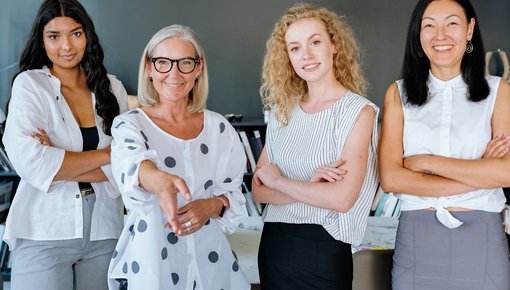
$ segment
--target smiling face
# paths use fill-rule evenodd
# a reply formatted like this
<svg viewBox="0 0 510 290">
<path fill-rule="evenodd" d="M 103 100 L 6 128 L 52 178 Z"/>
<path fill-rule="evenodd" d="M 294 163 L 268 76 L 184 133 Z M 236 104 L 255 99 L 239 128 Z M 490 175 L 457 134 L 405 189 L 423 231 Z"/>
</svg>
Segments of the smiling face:
<svg viewBox="0 0 510 290">
<path fill-rule="evenodd" d="M 431 2 L 425 10 L 421 21 L 420 40 L 422 48 L 430 62 L 432 73 L 437 76 L 446 73 L 451 77 L 460 74 L 461 70 L 461 62 L 466 50 L 467 41 L 471 40 L 475 23 L 474 19 L 468 20 L 462 7 L 457 2 L 449 0 L 437 0 Z"/>
<path fill-rule="evenodd" d="M 309 84 L 323 80 L 326 78 L 334 78 L 333 65 L 333 55 L 337 52 L 335 47 L 332 45 L 331 40 L 322 21 L 315 18 L 304 18 L 292 23 L 288 28 L 285 37 L 288 55 L 294 70 L 299 76 Z"/>
<path fill-rule="evenodd" d="M 170 101 L 173 102 L 183 102 L 188 103 L 188 97 L 190 92 L 193 88 L 196 80 L 202 70 L 202 62 L 200 61 L 192 72 L 186 74 L 179 71 L 177 67 L 177 63 L 174 63 L 170 71 L 165 73 L 161 73 L 155 70 L 153 63 L 149 61 L 147 64 L 148 75 L 152 78 L 153 85 L 159 96 L 160 102 Z M 170 38 L 164 40 L 158 44 L 152 53 L 152 58 L 164 57 L 170 59 L 196 58 L 197 54 L 192 43 L 186 40 L 179 38 Z"/>
<path fill-rule="evenodd" d="M 56 71 L 64 69 L 74 69 L 78 67 L 83 58 L 86 49 L 87 39 L 84 31 L 82 25 L 77 22 L 72 18 L 68 17 L 56 17 L 46 24 L 43 31 L 43 45 L 48 57 L 52 63 L 52 70 Z"/>
</svg>

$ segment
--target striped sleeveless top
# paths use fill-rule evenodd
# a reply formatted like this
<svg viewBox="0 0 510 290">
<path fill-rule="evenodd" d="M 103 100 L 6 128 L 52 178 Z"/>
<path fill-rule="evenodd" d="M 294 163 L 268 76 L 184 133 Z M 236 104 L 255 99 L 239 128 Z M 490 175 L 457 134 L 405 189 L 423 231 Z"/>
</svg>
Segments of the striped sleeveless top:
<svg viewBox="0 0 510 290">
<path fill-rule="evenodd" d="M 371 106 L 375 112 L 373 131 L 369 149 L 367 169 L 359 197 L 354 206 L 348 212 L 343 213 L 298 202 L 284 205 L 267 204 L 263 216 L 264 222 L 278 222 L 298 224 L 315 224 L 322 225 L 332 237 L 343 242 L 356 245 L 361 243 L 366 227 L 370 207 L 379 182 L 377 166 L 377 144 L 378 140 L 377 125 L 379 108 L 367 99 L 351 92 L 349 92 L 326 109 L 316 113 L 310 114 L 303 111 L 300 106 L 296 106 L 286 127 L 280 128 L 273 113 L 269 118 L 266 136 L 266 148 L 268 156 L 270 162 L 277 164 L 283 176 L 296 180 L 309 181 L 315 171 L 319 167 L 339 160 L 344 145 L 362 110 L 366 106 Z"/>
</svg>

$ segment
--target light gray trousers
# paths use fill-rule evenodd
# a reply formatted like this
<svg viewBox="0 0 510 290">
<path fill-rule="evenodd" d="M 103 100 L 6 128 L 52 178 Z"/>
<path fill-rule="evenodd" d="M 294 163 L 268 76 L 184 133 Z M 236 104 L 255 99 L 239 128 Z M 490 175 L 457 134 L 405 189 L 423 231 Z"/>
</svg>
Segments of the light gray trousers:
<svg viewBox="0 0 510 290">
<path fill-rule="evenodd" d="M 113 239 L 98 241 L 90 241 L 90 223 L 95 201 L 95 193 L 83 197 L 84 239 L 40 241 L 21 239 L 17 240 L 17 245 L 13 252 L 13 260 L 11 274 L 11 290 L 29 290 L 33 289 L 44 290 L 107 290 L 107 272 L 112 253 L 117 241 Z"/>
</svg>

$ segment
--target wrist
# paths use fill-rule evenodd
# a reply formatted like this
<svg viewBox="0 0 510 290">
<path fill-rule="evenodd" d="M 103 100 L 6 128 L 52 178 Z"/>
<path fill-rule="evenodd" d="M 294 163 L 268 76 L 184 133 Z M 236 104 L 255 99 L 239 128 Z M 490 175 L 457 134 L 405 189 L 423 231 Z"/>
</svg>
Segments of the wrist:
<svg viewBox="0 0 510 290">
<path fill-rule="evenodd" d="M 229 207 L 229 203 L 228 198 L 223 195 L 220 196 L 215 197 L 215 199 L 219 201 L 220 205 L 220 210 L 218 216 L 219 218 L 223 217 L 223 216 L 225 212 Z"/>
</svg>

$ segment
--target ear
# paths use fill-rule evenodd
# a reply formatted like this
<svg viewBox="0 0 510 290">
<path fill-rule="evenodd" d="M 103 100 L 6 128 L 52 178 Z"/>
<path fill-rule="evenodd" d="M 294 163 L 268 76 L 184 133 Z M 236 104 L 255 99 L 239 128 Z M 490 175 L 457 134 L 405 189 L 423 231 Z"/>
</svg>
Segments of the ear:
<svg viewBox="0 0 510 290">
<path fill-rule="evenodd" d="M 471 18 L 469 24 L 468 22 L 467 38 L 469 41 L 471 40 L 473 36 L 474 30 L 476 24 L 476 20 L 473 18 Z"/>
</svg>

